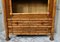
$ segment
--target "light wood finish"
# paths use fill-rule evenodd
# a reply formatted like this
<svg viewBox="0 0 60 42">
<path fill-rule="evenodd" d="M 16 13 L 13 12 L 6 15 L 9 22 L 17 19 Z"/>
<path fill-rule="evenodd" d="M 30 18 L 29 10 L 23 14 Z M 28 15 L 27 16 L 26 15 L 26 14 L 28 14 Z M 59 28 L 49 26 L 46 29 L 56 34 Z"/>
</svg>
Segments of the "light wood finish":
<svg viewBox="0 0 60 42">
<path fill-rule="evenodd" d="M 13 13 L 12 12 L 12 0 L 8 0 L 10 1 L 10 13 Z M 11 15 L 13 14 L 9 14 Z"/>
<path fill-rule="evenodd" d="M 11 17 L 10 16 L 9 12 L 10 14 L 9 8 L 9 4 L 8 6 L 9 1 L 7 0 L 2 0 L 3 7 L 4 17 L 4 22 L 6 35 L 6 40 L 9 40 L 9 34 L 8 23 L 7 18 Z"/>
<path fill-rule="evenodd" d="M 38 1 L 35 0 L 35 3 L 34 0 L 32 0 L 32 4 L 30 0 L 28 1 L 22 2 L 25 0 L 21 1 L 23 0 L 4 0 L 2 1 L 3 3 L 4 17 L 5 28 L 6 34 L 6 39 L 9 40 L 9 34 L 11 33 L 15 35 L 49 35 L 51 40 L 55 39 L 54 38 L 54 25 L 55 21 L 54 23 L 55 20 L 54 20 L 56 12 L 56 0 L 36 0 Z"/>
<path fill-rule="evenodd" d="M 55 23 L 55 19 L 56 9 L 56 0 L 53 0 L 53 5 L 52 16 L 52 26 L 50 38 L 52 40 L 54 40 L 54 30 L 55 26 L 54 28 Z"/>
</svg>

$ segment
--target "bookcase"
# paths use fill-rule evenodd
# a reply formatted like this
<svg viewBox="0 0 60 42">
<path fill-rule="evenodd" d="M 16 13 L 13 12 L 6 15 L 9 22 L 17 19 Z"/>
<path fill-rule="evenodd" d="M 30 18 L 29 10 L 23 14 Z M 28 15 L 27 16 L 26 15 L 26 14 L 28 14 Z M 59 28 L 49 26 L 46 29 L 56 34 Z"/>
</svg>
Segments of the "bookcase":
<svg viewBox="0 0 60 42">
<path fill-rule="evenodd" d="M 54 40 L 54 25 L 55 21 L 54 23 L 55 20 L 54 20 L 56 12 L 56 0 L 4 0 L 2 1 L 3 3 L 4 17 L 5 28 L 6 34 L 6 40 L 9 40 L 9 34 L 11 33 L 15 35 L 45 35 L 50 36 L 50 40 Z"/>
</svg>

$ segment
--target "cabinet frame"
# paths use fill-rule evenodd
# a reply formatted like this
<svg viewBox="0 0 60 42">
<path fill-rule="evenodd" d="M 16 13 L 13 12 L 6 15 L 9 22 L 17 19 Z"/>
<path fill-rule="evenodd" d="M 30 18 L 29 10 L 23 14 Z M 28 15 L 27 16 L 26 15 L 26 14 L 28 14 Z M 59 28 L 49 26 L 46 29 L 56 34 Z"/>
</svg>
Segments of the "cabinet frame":
<svg viewBox="0 0 60 42">
<path fill-rule="evenodd" d="M 12 8 L 11 8 L 13 6 L 11 5 L 11 0 L 2 0 L 2 3 L 3 3 L 3 12 L 4 12 L 4 25 L 5 25 L 5 32 L 6 32 L 6 40 L 9 40 L 9 29 L 8 29 L 8 20 L 7 19 L 13 16 L 13 15 L 9 13 L 12 13 Z M 52 17 L 52 28 L 51 28 L 50 33 L 52 33 L 50 34 L 50 38 L 52 40 L 54 39 L 54 24 L 55 24 L 55 21 L 54 18 L 55 18 L 55 14 L 56 14 L 56 0 L 48 0 L 48 8 L 49 8 L 49 13 L 51 14 L 49 16 Z M 11 9 L 10 8 L 11 8 Z M 11 10 L 11 11 L 10 11 Z"/>
</svg>

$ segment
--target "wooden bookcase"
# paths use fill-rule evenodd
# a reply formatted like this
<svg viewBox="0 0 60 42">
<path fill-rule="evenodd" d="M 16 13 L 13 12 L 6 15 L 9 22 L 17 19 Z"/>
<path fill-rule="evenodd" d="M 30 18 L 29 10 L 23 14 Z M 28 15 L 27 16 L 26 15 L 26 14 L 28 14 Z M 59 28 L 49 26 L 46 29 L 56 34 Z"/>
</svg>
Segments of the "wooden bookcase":
<svg viewBox="0 0 60 42">
<path fill-rule="evenodd" d="M 11 33 L 15 35 L 49 35 L 51 40 L 55 39 L 54 38 L 54 19 L 56 12 L 55 14 L 56 10 L 56 0 L 4 0 L 2 1 L 3 3 L 4 17 L 5 26 L 6 36 L 6 40 L 9 40 L 9 34 Z"/>
</svg>

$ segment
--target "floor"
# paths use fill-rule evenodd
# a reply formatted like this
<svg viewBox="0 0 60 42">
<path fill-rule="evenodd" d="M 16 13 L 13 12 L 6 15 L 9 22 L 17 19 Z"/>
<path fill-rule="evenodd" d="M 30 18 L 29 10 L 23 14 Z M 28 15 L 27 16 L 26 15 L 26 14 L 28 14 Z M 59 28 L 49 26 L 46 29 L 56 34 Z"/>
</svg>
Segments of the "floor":
<svg viewBox="0 0 60 42">
<path fill-rule="evenodd" d="M 60 38 L 57 34 L 54 36 L 54 40 L 52 41 L 50 41 L 48 36 L 22 36 L 16 37 L 18 36 L 12 35 L 10 33 L 10 38 L 12 38 L 8 41 L 5 40 L 5 31 L 1 32 L 0 33 L 0 42 L 60 42 Z"/>
</svg>

